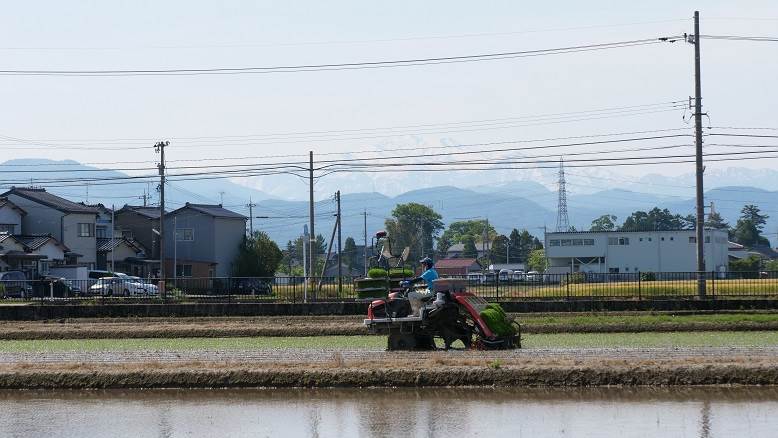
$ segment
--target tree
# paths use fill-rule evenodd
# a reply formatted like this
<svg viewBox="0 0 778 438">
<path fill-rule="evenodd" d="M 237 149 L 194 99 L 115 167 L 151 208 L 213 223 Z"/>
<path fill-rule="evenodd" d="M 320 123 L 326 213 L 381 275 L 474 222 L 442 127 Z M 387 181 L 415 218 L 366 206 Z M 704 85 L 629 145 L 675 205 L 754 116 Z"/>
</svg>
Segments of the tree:
<svg viewBox="0 0 778 438">
<path fill-rule="evenodd" d="M 542 249 L 538 249 L 531 251 L 527 263 L 529 270 L 544 272 L 547 268 L 547 260 L 545 256 L 545 251 Z"/>
<path fill-rule="evenodd" d="M 736 224 L 733 231 L 733 239 L 738 243 L 748 246 L 769 246 L 769 240 L 762 236 L 761 233 L 769 216 L 761 214 L 759 208 L 754 205 L 745 205 L 741 211 L 741 215 Z"/>
<path fill-rule="evenodd" d="M 509 247 L 509 238 L 503 235 L 499 235 L 493 239 L 491 246 L 491 258 L 494 263 L 508 263 L 507 259 Z"/>
<path fill-rule="evenodd" d="M 273 277 L 283 256 L 281 251 L 275 242 L 270 239 L 266 233 L 257 230 L 252 236 L 244 237 L 239 247 L 239 251 L 234 263 L 234 274 L 238 276 L 261 277 Z"/>
<path fill-rule="evenodd" d="M 626 218 L 622 226 L 617 229 L 620 231 L 662 231 L 686 229 L 695 227 L 693 218 L 689 223 L 689 218 L 677 214 L 673 214 L 667 209 L 661 209 L 656 207 L 647 212 L 643 211 L 636 211 Z"/>
<path fill-rule="evenodd" d="M 486 221 L 482 220 L 467 220 L 463 221 L 452 222 L 439 239 L 438 247 L 441 248 L 441 241 L 448 246 L 459 243 L 464 243 L 464 239 L 468 236 L 473 237 L 476 243 L 483 243 L 485 234 L 487 242 L 491 242 L 497 235 L 495 228 L 490 224 L 487 229 Z"/>
<path fill-rule="evenodd" d="M 347 237 L 343 249 L 343 253 L 341 257 L 342 262 L 346 264 L 350 271 L 353 267 L 358 265 L 357 261 L 359 258 L 357 253 L 357 249 L 355 241 L 352 237 Z"/>
<path fill-rule="evenodd" d="M 475 239 L 471 236 L 467 236 L 464 240 L 464 246 L 462 254 L 462 258 L 478 258 L 478 251 L 475 244 Z"/>
<path fill-rule="evenodd" d="M 729 263 L 730 271 L 739 272 L 743 278 L 756 278 L 758 277 L 762 261 L 760 257 L 752 254 L 745 258 L 733 261 Z"/>
<path fill-rule="evenodd" d="M 606 214 L 592 221 L 590 228 L 590 231 L 612 231 L 616 229 L 616 225 L 615 222 L 617 219 L 616 215 Z"/>
<path fill-rule="evenodd" d="M 705 228 L 714 229 L 729 229 L 729 225 L 722 217 L 718 212 L 713 211 L 713 212 L 709 214 L 708 219 L 704 224 Z"/>
<path fill-rule="evenodd" d="M 416 203 L 409 203 L 405 204 L 398 204 L 393 210 L 390 218 L 385 221 L 386 230 L 392 242 L 392 251 L 397 255 L 406 247 L 410 247 L 410 260 L 418 260 L 427 255 L 433 255 L 433 242 L 443 228 L 442 216 L 429 207 Z"/>
</svg>

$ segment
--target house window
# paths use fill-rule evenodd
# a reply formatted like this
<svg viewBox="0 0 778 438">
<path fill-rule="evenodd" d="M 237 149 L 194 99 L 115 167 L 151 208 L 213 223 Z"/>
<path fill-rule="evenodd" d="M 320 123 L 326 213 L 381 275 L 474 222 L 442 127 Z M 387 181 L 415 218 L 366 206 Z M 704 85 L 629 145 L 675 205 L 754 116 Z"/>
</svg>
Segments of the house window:
<svg viewBox="0 0 778 438">
<path fill-rule="evenodd" d="M 572 242 L 573 246 L 582 246 L 583 244 L 583 240 L 581 239 L 573 239 Z"/>
<path fill-rule="evenodd" d="M 15 224 L 0 224 L 0 234 L 14 234 L 15 226 Z"/>
<path fill-rule="evenodd" d="M 177 264 L 176 267 L 176 276 L 179 277 L 192 277 L 192 265 L 190 264 Z"/>
<path fill-rule="evenodd" d="M 78 237 L 95 237 L 95 224 L 91 223 L 78 223 Z"/>
<path fill-rule="evenodd" d="M 177 229 L 176 230 L 176 240 L 179 241 L 193 241 L 194 239 L 193 237 L 194 233 L 192 228 L 179 228 Z"/>
<path fill-rule="evenodd" d="M 625 267 L 625 272 L 629 272 L 630 270 L 630 268 L 629 267 Z"/>
<path fill-rule="evenodd" d="M 572 244 L 572 240 L 568 239 L 564 239 L 562 240 L 561 241 L 561 246 L 571 246 Z"/>
<path fill-rule="evenodd" d="M 652 240 L 652 238 L 650 237 L 648 237 L 648 241 L 651 242 Z"/>
<path fill-rule="evenodd" d="M 549 242 L 549 246 L 558 246 L 560 245 L 560 241 L 558 240 L 550 240 Z"/>
<path fill-rule="evenodd" d="M 695 242 L 697 241 L 695 236 L 689 236 L 688 239 L 688 243 L 693 244 L 697 243 Z"/>
<path fill-rule="evenodd" d="M 670 240 L 673 241 L 674 239 L 674 237 L 670 237 Z"/>
<path fill-rule="evenodd" d="M 609 273 L 619 273 L 619 268 L 609 268 Z"/>
<path fill-rule="evenodd" d="M 103 225 L 104 226 L 96 226 L 95 236 L 98 238 L 106 238 L 110 236 L 107 236 L 107 227 Z"/>
<path fill-rule="evenodd" d="M 609 237 L 608 240 L 608 245 L 618 245 L 618 238 L 614 237 Z"/>
<path fill-rule="evenodd" d="M 583 242 L 584 245 L 587 246 L 594 246 L 594 239 L 584 239 Z"/>
<path fill-rule="evenodd" d="M 642 242 L 643 240 L 642 236 L 640 239 L 639 237 L 639 241 Z"/>
</svg>

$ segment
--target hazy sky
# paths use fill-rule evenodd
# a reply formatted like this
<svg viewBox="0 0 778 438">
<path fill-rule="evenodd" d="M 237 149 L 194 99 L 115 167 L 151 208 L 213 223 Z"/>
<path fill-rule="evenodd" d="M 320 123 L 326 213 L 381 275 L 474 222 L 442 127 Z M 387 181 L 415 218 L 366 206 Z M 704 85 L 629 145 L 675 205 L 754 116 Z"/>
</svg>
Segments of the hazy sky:
<svg viewBox="0 0 778 438">
<path fill-rule="evenodd" d="M 485 142 L 610 132 L 684 127 L 683 110 L 565 123 L 378 138 L 374 130 L 336 140 L 295 136 L 261 138 L 267 134 L 373 128 L 492 119 L 647 104 L 685 99 L 693 93 L 693 46 L 681 42 L 593 52 L 482 62 L 387 69 L 231 76 L 149 77 L 39 77 L 0 76 L 0 136 L 37 140 L 33 142 L 0 141 L 3 159 L 33 157 L 99 162 L 157 159 L 151 147 L 155 139 L 171 139 L 168 159 L 342 151 L 448 143 Z M 548 48 L 691 33 L 693 10 L 701 10 L 703 34 L 778 36 L 778 1 L 658 1 L 648 2 L 600 1 L 575 2 L 459 1 L 295 1 L 131 1 L 100 1 L 3 2 L 0 18 L 0 69 L 141 69 L 261 66 L 383 60 Z M 704 104 L 714 126 L 777 126 L 773 107 L 778 99 L 778 44 L 704 40 L 702 46 Z M 677 174 L 693 171 L 692 165 L 617 169 L 630 177 L 650 172 Z M 114 147 L 148 145 L 148 149 L 104 151 L 61 149 L 66 144 Z M 738 164 L 740 166 L 775 168 L 776 159 Z M 220 141 L 186 139 L 204 136 L 253 136 Z M 118 144 L 114 139 L 143 139 Z M 710 164 L 713 169 L 733 164 Z"/>
</svg>

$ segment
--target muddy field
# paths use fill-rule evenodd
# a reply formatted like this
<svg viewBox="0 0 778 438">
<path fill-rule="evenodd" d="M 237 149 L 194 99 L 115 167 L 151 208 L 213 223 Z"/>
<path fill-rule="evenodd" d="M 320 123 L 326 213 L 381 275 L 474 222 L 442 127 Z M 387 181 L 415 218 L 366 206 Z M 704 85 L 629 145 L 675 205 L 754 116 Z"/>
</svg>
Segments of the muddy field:
<svg viewBox="0 0 778 438">
<path fill-rule="evenodd" d="M 778 385 L 778 349 L 742 349 L 625 349 L 555 350 L 515 352 L 454 352 L 404 353 L 331 351 L 299 352 L 266 352 L 265 360 L 250 356 L 213 354 L 209 357 L 188 356 L 183 352 L 174 359 L 149 355 L 143 358 L 114 356 L 110 362 L 94 362 L 85 357 L 59 358 L 50 362 L 41 357 L 19 356 L 15 362 L 6 356 L 0 366 L 0 388 L 99 388 L 218 387 L 330 387 L 489 386 L 562 386 L 649 385 L 658 386 L 681 385 Z"/>
<path fill-rule="evenodd" d="M 78 319 L 20 322 L 0 321 L 0 340 L 67 339 L 161 338 L 197 337 L 316 336 L 348 336 L 369 334 L 362 323 L 363 316 L 293 316 L 289 317 L 219 318 L 135 318 L 113 319 Z M 778 330 L 778 314 L 750 314 L 682 315 L 633 315 L 583 316 L 567 315 L 558 317 L 518 315 L 525 333 L 608 333 L 633 332 L 718 331 Z"/>
</svg>

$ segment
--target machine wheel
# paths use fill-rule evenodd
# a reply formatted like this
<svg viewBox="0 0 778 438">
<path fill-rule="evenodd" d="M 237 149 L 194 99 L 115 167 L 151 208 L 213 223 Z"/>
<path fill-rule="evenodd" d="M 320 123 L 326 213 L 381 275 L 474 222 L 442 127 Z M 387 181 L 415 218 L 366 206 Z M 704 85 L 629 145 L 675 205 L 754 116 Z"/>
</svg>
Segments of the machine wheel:
<svg viewBox="0 0 778 438">
<path fill-rule="evenodd" d="M 390 333 L 388 337 L 387 351 L 408 350 L 414 350 L 417 346 L 417 337 L 412 334 L 394 333 Z"/>
</svg>

